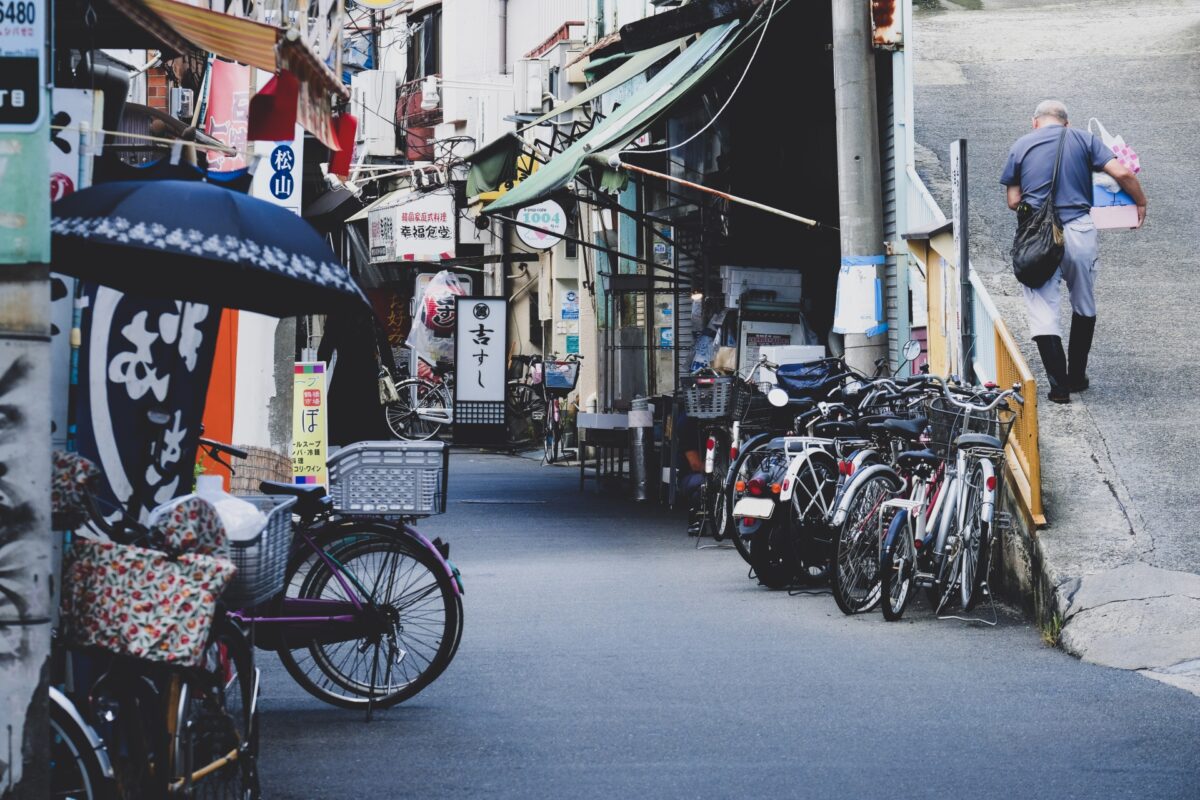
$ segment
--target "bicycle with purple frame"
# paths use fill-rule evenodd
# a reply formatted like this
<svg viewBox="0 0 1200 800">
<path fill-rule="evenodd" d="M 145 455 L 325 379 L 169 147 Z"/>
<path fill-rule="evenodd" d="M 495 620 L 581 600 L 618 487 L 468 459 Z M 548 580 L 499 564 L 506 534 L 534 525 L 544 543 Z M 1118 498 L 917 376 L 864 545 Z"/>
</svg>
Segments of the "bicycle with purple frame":
<svg viewBox="0 0 1200 800">
<path fill-rule="evenodd" d="M 430 541 L 411 525 L 420 514 L 382 512 L 368 516 L 347 514 L 321 486 L 264 481 L 259 488 L 265 495 L 293 497 L 294 533 L 288 546 L 281 591 L 251 607 L 230 611 L 229 616 L 252 631 L 252 639 L 258 648 L 275 650 L 292 678 L 313 696 L 338 707 L 371 710 L 389 707 L 409 699 L 434 681 L 452 661 L 462 635 L 462 578 L 448 559 L 448 546 L 439 540 Z M 201 442 L 210 454 L 243 455 L 237 449 L 208 439 Z M 435 513 L 444 508 L 444 475 L 440 503 Z M 416 443 L 427 447 L 441 443 Z"/>
</svg>

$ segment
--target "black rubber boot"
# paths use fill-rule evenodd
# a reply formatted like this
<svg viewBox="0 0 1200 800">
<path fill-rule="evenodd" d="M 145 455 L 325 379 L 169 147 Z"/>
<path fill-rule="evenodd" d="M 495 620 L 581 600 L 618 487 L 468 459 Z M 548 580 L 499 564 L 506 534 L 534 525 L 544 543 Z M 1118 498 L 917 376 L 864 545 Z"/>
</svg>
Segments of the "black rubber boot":
<svg viewBox="0 0 1200 800">
<path fill-rule="evenodd" d="M 1067 380 L 1067 360 L 1060 336 L 1039 336 L 1034 338 L 1047 373 L 1049 385 L 1048 399 L 1053 402 L 1063 404 L 1071 402 Z"/>
<path fill-rule="evenodd" d="M 1089 386 L 1089 380 L 1086 373 L 1089 353 L 1092 344 L 1096 321 L 1096 317 L 1090 317 L 1073 314 L 1068 350 L 1069 356 L 1068 381 L 1068 387 L 1071 392 L 1080 392 L 1086 390 Z"/>
</svg>

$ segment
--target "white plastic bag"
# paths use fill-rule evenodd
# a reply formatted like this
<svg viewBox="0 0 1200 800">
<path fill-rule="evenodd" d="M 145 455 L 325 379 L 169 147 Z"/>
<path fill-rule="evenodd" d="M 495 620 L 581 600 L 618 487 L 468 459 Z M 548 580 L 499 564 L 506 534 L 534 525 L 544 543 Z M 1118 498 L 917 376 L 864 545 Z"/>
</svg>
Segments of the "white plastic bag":
<svg viewBox="0 0 1200 800">
<path fill-rule="evenodd" d="M 456 297 L 466 293 L 453 273 L 444 269 L 432 278 L 417 301 L 411 329 L 406 344 L 416 352 L 418 357 L 430 364 L 453 363 L 455 354 L 454 337 L 456 318 Z"/>
<path fill-rule="evenodd" d="M 1121 135 L 1113 136 L 1098 119 L 1093 117 L 1089 119 L 1087 129 L 1091 133 L 1100 137 L 1105 146 L 1109 148 L 1117 158 L 1119 162 L 1136 174 L 1140 172 L 1140 160 L 1138 154 L 1125 141 Z M 1119 184 L 1109 174 L 1102 172 L 1094 172 L 1093 177 L 1094 184 L 1112 193 L 1121 191 Z"/>
</svg>

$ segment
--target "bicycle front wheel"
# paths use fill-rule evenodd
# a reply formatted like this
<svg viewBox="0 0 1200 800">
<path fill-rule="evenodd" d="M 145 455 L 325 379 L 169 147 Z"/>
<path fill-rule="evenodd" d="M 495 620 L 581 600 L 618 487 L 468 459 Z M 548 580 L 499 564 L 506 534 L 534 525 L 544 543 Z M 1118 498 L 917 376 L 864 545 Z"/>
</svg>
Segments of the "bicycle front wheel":
<svg viewBox="0 0 1200 800">
<path fill-rule="evenodd" d="M 255 696 L 257 680 L 250 645 L 244 633 L 227 617 L 219 614 L 214 620 L 209 644 L 199 668 L 184 673 L 179 693 L 173 744 L 171 793 L 204 800 L 251 800 L 260 796 L 258 783 Z"/>
<path fill-rule="evenodd" d="M 884 501 L 892 496 L 892 482 L 886 475 L 877 475 L 869 478 L 857 488 L 849 503 L 847 515 L 835 546 L 834 565 L 831 576 L 833 595 L 840 610 L 847 615 L 870 611 L 880 601 L 879 568 L 879 543 L 876 535 L 879 509 Z"/>
<path fill-rule="evenodd" d="M 412 441 L 426 440 L 437 435 L 443 427 L 441 423 L 421 416 L 431 412 L 446 416 L 449 410 L 445 394 L 440 386 L 423 378 L 412 378 L 399 382 L 396 387 L 400 400 L 384 405 L 386 423 L 391 431 L 397 438 Z"/>
<path fill-rule="evenodd" d="M 69 701 L 59 695 L 51 698 L 49 705 L 50 746 L 49 751 L 50 797 L 76 800 L 99 800 L 113 796 L 111 781 L 105 777 L 95 745 L 84 729 L 80 727 L 66 705 Z"/>
<path fill-rule="evenodd" d="M 911 524 L 911 517 L 903 511 L 894 511 L 888 527 L 891 541 L 882 560 L 880 580 L 883 617 L 889 621 L 897 621 L 902 618 L 912 594 L 916 560 L 914 531 Z"/>
<path fill-rule="evenodd" d="M 961 502 L 964 512 L 962 529 L 956 532 L 952 552 L 946 556 L 952 559 L 939 610 L 952 599 L 957 599 L 963 611 L 972 611 L 982 595 L 989 565 L 990 540 L 987 523 L 983 520 L 983 498 L 985 475 L 983 465 L 976 465 L 968 482 L 964 485 Z"/>
<path fill-rule="evenodd" d="M 290 567 L 286 585 L 294 587 L 297 570 L 308 569 L 299 583 L 298 598 L 346 603 L 352 600 L 338 577 L 339 573 L 366 609 L 361 621 L 323 624 L 319 629 L 285 628 L 279 655 L 287 671 L 306 691 L 325 702 L 344 708 L 389 707 L 414 696 L 440 675 L 449 664 L 458 643 L 462 606 L 442 565 L 424 547 L 364 530 L 358 535 L 346 532 L 325 551 L 335 557 L 337 573 L 323 560 L 302 559 Z"/>
</svg>

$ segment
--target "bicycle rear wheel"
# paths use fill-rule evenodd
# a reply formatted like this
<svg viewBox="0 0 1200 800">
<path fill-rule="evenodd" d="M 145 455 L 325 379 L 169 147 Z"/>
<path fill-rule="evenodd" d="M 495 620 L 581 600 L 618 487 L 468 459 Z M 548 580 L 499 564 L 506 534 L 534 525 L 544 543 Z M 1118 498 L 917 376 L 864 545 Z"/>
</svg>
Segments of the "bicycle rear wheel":
<svg viewBox="0 0 1200 800">
<path fill-rule="evenodd" d="M 461 603 L 442 565 L 423 546 L 371 532 L 367 527 L 357 535 L 344 532 L 332 542 L 322 543 L 367 609 L 362 621 L 326 624 L 320 631 L 284 630 L 279 656 L 288 672 L 305 690 L 322 701 L 344 708 L 390 707 L 415 695 L 445 671 L 456 649 L 461 629 Z M 351 599 L 327 563 L 303 558 L 289 567 L 287 585 L 294 588 L 297 569 L 307 568 L 295 596 L 303 599 L 347 602 Z"/>
<path fill-rule="evenodd" d="M 432 411 L 446 413 L 448 409 L 445 395 L 439 385 L 422 378 L 411 378 L 395 384 L 400 400 L 384 405 L 386 424 L 397 438 L 412 441 L 426 440 L 437 435 L 443 427 L 441 423 L 422 418 L 419 413 Z"/>
<path fill-rule="evenodd" d="M 989 566 L 990 538 L 987 524 L 983 518 L 983 494 L 985 475 L 982 465 L 976 465 L 969 481 L 964 484 L 961 506 L 964 510 L 962 530 L 954 531 L 955 536 L 952 552 L 945 557 L 951 559 L 943 588 L 943 597 L 937 607 L 940 611 L 951 601 L 957 601 L 964 612 L 973 610 L 982 596 Z"/>
</svg>

